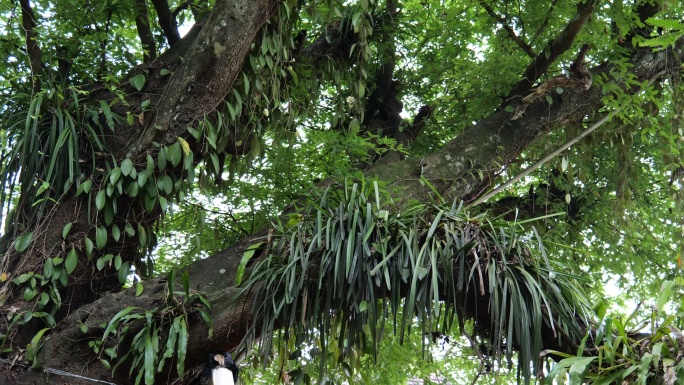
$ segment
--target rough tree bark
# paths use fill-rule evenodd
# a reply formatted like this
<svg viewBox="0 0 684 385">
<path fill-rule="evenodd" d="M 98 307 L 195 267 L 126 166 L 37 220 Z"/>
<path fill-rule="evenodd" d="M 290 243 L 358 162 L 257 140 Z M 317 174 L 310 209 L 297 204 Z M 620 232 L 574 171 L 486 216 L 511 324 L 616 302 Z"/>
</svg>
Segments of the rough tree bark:
<svg viewBox="0 0 684 385">
<path fill-rule="evenodd" d="M 210 115 L 230 89 L 256 34 L 277 9 L 278 2 L 271 0 L 221 1 L 199 27 L 154 63 L 145 65 L 151 76 L 144 90 L 153 95 L 155 90 L 164 90 L 152 102 L 156 111 L 131 128 L 122 128 L 107 144 L 119 160 L 126 156 L 143 159 L 146 154 L 154 151 L 152 143 L 170 144 L 182 136 L 192 143 L 185 127 Z M 366 173 L 387 181 L 395 193 L 403 199 L 426 200 L 432 190 L 420 183 L 421 177 L 428 180 L 446 200 L 458 198 L 471 199 L 480 194 L 502 167 L 515 160 L 528 145 L 557 127 L 570 123 L 581 123 L 601 107 L 601 88 L 595 86 L 586 92 L 581 87 L 566 89 L 564 93 L 551 95 L 553 102 L 550 106 L 543 98 L 528 106 L 521 118 L 511 121 L 512 113 L 501 110 L 494 112 L 432 155 L 372 167 Z M 115 379 L 93 356 L 87 344 L 87 337 L 96 337 L 100 325 L 126 306 L 138 306 L 144 309 L 156 308 L 168 283 L 161 279 L 146 281 L 144 293 L 137 298 L 131 291 L 109 293 L 117 285 L 115 273 L 102 275 L 90 267 L 81 266 L 63 306 L 66 310 L 37 357 L 44 368 L 53 368 L 119 384 L 133 383 L 125 370 L 120 370 Z M 257 235 L 240 242 L 225 251 L 187 266 L 192 289 L 206 292 L 211 304 L 215 330 L 211 339 L 207 339 L 207 326 L 199 319 L 191 321 L 186 369 L 202 364 L 205 352 L 210 349 L 229 351 L 236 347 L 253 319 L 247 297 L 236 304 L 227 304 L 240 290 L 234 285 L 236 268 L 245 248 L 254 242 Z M 54 210 L 59 213 L 36 225 L 44 230 L 37 236 L 35 250 L 22 254 L 8 253 L 5 262 L 14 271 L 35 267 L 36 261 L 50 255 L 61 242 L 61 229 L 65 223 L 76 221 L 81 236 L 93 231 L 79 200 L 73 196 L 64 199 Z M 672 49 L 655 53 L 648 50 L 635 51 L 631 60 L 636 77 L 643 81 L 663 73 L 677 73 L 684 56 L 684 38 Z M 0 383 L 28 384 L 53 383 L 90 384 L 90 381 L 62 377 L 16 368 L 0 372 Z M 2 289 L 6 298 L 3 309 L 6 313 L 10 307 L 23 308 L 27 306 L 7 282 Z M 140 105 L 143 96 L 129 89 L 132 105 Z M 611 72 L 610 63 L 595 68 L 594 75 Z M 545 335 L 544 340 L 547 347 L 559 348 L 552 335 Z M 25 345 L 32 332 L 18 334 L 16 343 Z M 169 78 L 159 74 L 160 68 L 171 68 L 175 73 Z M 157 212 L 136 220 L 151 221 L 161 213 Z M 91 335 L 83 334 L 80 324 L 88 325 Z M 93 97 L 105 99 L 112 96 L 102 92 Z M 488 318 L 480 316 L 477 321 L 486 323 Z M 142 66 L 130 74 L 140 73 Z M 167 379 L 167 372 L 159 378 Z"/>
</svg>

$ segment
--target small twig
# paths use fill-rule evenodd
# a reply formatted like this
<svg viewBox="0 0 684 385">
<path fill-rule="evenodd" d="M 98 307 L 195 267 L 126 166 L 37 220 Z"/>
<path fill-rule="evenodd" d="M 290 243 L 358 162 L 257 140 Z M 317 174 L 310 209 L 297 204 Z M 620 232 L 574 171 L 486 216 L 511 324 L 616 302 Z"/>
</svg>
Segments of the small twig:
<svg viewBox="0 0 684 385">
<path fill-rule="evenodd" d="M 77 378 L 83 380 L 96 383 L 111 385 L 117 385 L 117 384 L 110 382 L 88 377 L 83 376 L 65 371 L 57 369 L 51 368 L 43 368 L 43 373 L 52 374 L 61 376 Z M 14 360 L 9 360 L 0 358 L 0 362 L 5 363 L 10 365 L 10 367 L 15 365 L 20 366 L 26 368 L 30 368 L 32 366 L 21 363 L 16 363 L 16 356 Z"/>
<path fill-rule="evenodd" d="M 38 45 L 38 37 L 35 29 L 37 25 L 37 20 L 30 4 L 29 0 L 20 0 L 20 3 L 22 15 L 22 26 L 25 36 L 26 51 L 29 58 L 34 91 L 39 91 L 41 87 L 39 77 L 42 73 L 42 66 L 41 51 Z"/>
<path fill-rule="evenodd" d="M 536 54 L 528 44 L 524 42 L 506 22 L 507 21 L 493 11 L 494 10 L 484 1 L 480 1 L 480 3 L 487 13 L 494 19 L 501 24 L 511 38 L 529 57 L 534 58 L 537 56 Z"/>
<path fill-rule="evenodd" d="M 533 41 L 538 38 L 543 31 L 546 27 L 549 21 L 551 14 L 555 8 L 556 4 L 557 4 L 558 0 L 553 0 L 552 4 L 550 6 L 549 10 L 548 10 L 544 21 L 535 33 L 532 39 Z"/>
<path fill-rule="evenodd" d="M 463 333 L 469 341 L 473 350 L 476 354 L 480 360 L 480 367 L 477 373 L 473 379 L 470 385 L 475 385 L 480 376 L 484 373 L 483 369 L 487 361 L 483 354 L 480 351 L 477 342 L 471 335 L 464 331 Z"/>
</svg>

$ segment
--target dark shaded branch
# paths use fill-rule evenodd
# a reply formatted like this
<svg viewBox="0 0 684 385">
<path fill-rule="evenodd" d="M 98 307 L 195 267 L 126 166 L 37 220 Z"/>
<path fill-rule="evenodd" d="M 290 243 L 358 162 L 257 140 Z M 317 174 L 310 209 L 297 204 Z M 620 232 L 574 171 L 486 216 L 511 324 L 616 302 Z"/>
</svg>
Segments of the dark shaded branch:
<svg viewBox="0 0 684 385">
<path fill-rule="evenodd" d="M 177 8 L 173 10 L 172 14 L 173 14 L 174 18 L 177 18 L 178 14 L 184 10 L 190 8 L 191 11 L 195 19 L 195 22 L 199 22 L 201 18 L 200 15 L 202 11 L 206 11 L 208 7 L 208 3 L 207 0 L 195 1 L 197 0 L 187 0 L 180 4 Z"/>
<path fill-rule="evenodd" d="M 635 28 L 631 29 L 629 33 L 625 38 L 625 43 L 632 46 L 632 39 L 637 36 L 648 38 L 653 27 L 650 25 L 645 23 L 647 19 L 654 16 L 661 10 L 662 6 L 661 2 L 652 2 L 654 3 L 643 1 L 645 2 L 640 2 L 635 11 L 638 16 L 640 21 L 645 24 L 641 28 Z"/>
<path fill-rule="evenodd" d="M 480 1 L 480 3 L 487 13 L 494 19 L 499 23 L 500 23 L 509 36 L 529 57 L 534 58 L 537 56 L 531 47 L 520 38 L 511 27 L 506 22 L 502 17 L 495 13 L 493 9 L 484 1 Z"/>
<path fill-rule="evenodd" d="M 37 34 L 35 30 L 37 23 L 34 12 L 30 4 L 30 0 L 20 0 L 20 2 L 22 13 L 22 29 L 24 30 L 26 42 L 26 48 L 33 79 L 33 87 L 36 91 L 40 89 L 40 81 L 38 78 L 42 73 L 42 65 L 41 52 L 37 42 Z"/>
<path fill-rule="evenodd" d="M 173 13 L 172 13 L 166 0 L 151 0 L 158 15 L 159 23 L 170 46 L 174 46 L 180 39 L 180 35 L 178 31 L 177 21 Z"/>
<path fill-rule="evenodd" d="M 110 9 L 108 13 L 107 20 L 104 31 L 105 37 L 101 44 L 100 43 L 101 52 L 100 65 L 97 78 L 101 78 L 106 71 L 106 58 L 107 50 L 106 48 L 109 36 L 108 35 L 109 29 L 111 24 L 111 20 L 113 12 L 113 9 Z"/>
<path fill-rule="evenodd" d="M 506 97 L 504 103 L 517 96 L 521 96 L 530 90 L 536 81 L 547 71 L 551 64 L 555 62 L 557 58 L 571 47 L 577 35 L 595 9 L 599 2 L 598 0 L 588 0 L 588 2 L 577 4 L 577 13 L 560 34 L 527 66 L 522 79 L 517 82 Z"/>
<path fill-rule="evenodd" d="M 173 17 L 176 18 L 180 12 L 187 9 L 193 5 L 194 1 L 192 0 L 186 0 L 178 6 L 172 12 Z"/>
<path fill-rule="evenodd" d="M 57 54 L 58 70 L 57 72 L 59 77 L 65 84 L 69 84 L 69 73 L 73 62 L 72 58 L 69 54 L 69 49 L 65 46 L 59 46 L 55 49 Z"/>
<path fill-rule="evenodd" d="M 318 37 L 310 44 L 303 48 L 300 57 L 296 57 L 297 61 L 304 60 L 310 60 L 314 65 L 318 65 L 329 58 L 339 63 L 346 63 L 349 59 L 349 50 L 352 45 L 357 43 L 357 38 L 352 30 L 343 31 L 337 26 L 332 25 L 328 26 L 324 34 Z"/>
<path fill-rule="evenodd" d="M 149 20 L 147 6 L 145 0 L 136 0 L 135 7 L 136 5 L 136 15 L 135 22 L 137 30 L 141 43 L 143 51 L 143 61 L 147 62 L 156 58 L 156 47 Z"/>
</svg>

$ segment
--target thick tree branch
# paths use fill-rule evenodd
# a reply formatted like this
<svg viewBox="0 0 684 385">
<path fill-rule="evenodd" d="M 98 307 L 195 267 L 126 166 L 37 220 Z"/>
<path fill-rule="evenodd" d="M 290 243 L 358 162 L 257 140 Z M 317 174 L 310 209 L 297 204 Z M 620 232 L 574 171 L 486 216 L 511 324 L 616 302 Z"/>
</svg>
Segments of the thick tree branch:
<svg viewBox="0 0 684 385">
<path fill-rule="evenodd" d="M 480 3 L 487 13 L 503 27 L 506 31 L 511 39 L 530 57 L 535 59 L 536 55 L 531 47 L 519 37 L 517 35 L 510 25 L 508 25 L 505 19 L 500 16 L 483 0 Z"/>
<path fill-rule="evenodd" d="M 166 0 L 151 0 L 158 15 L 158 21 L 169 44 L 172 48 L 180 39 L 180 35 L 178 30 L 177 21 L 175 17 L 172 13 Z"/>
<path fill-rule="evenodd" d="M 102 79 L 103 74 L 105 74 L 107 70 L 107 44 L 109 36 L 109 31 L 111 23 L 111 20 L 114 10 L 110 9 L 107 15 L 107 20 L 105 24 L 104 34 L 105 38 L 103 40 L 100 44 L 101 51 L 100 58 L 100 63 L 97 78 Z M 99 29 L 99 27 L 96 28 Z"/>
<path fill-rule="evenodd" d="M 421 176 L 432 182 L 433 186 L 448 201 L 457 197 L 473 199 L 480 195 L 492 179 L 512 160 L 517 158 L 523 149 L 540 136 L 559 126 L 571 123 L 582 123 L 585 116 L 592 116 L 601 106 L 602 92 L 599 86 L 594 86 L 586 92 L 580 86 L 566 89 L 562 95 L 549 95 L 553 100 L 552 105 L 542 98 L 529 106 L 525 113 L 520 119 L 511 120 L 513 113 L 500 110 L 479 122 L 437 152 L 420 159 L 410 158 L 398 164 L 382 167 L 374 170 L 374 174 L 382 179 L 396 181 L 395 186 L 406 192 L 402 194 L 405 199 L 417 199 L 424 202 L 428 199 L 429 191 L 427 187 L 419 187 Z M 642 49 L 633 55 L 631 61 L 635 66 L 633 72 L 639 81 L 647 81 L 661 71 L 665 73 L 678 72 L 677 64 L 684 58 L 684 39 L 680 39 L 676 47 L 672 50 L 656 52 Z M 607 63 L 593 70 L 594 77 L 610 73 L 611 66 Z M 625 92 L 636 92 L 634 88 Z"/>
<path fill-rule="evenodd" d="M 213 114 L 225 96 L 229 92 L 236 77 L 241 69 L 255 35 L 274 13 L 277 8 L 277 2 L 271 0 L 247 1 L 244 5 L 238 6 L 229 2 L 218 2 L 205 21 L 196 41 L 187 53 L 186 57 L 192 57 L 192 65 L 186 65 L 176 70 L 164 92 L 164 96 L 159 102 L 155 116 L 148 122 L 140 140 L 144 145 L 135 147 L 144 152 L 145 146 L 153 141 L 160 143 L 174 143 L 178 136 L 189 136 L 186 128 Z M 160 130 L 155 127 L 165 128 Z"/>
<path fill-rule="evenodd" d="M 145 0 L 136 0 L 135 4 L 136 10 L 136 15 L 135 22 L 139 38 L 140 39 L 143 51 L 143 61 L 147 62 L 156 58 L 156 47 L 149 20 L 147 5 Z"/>
<path fill-rule="evenodd" d="M 22 29 L 24 30 L 27 53 L 32 74 L 33 82 L 33 89 L 36 91 L 40 89 L 40 82 L 39 77 L 42 73 L 42 65 L 41 52 L 37 42 L 37 33 L 35 29 L 37 25 L 37 21 L 29 0 L 20 0 L 22 15 Z"/>
<path fill-rule="evenodd" d="M 557 59 L 561 54 L 570 49 L 577 35 L 590 16 L 593 12 L 600 1 L 596 0 L 589 0 L 577 5 L 577 13 L 574 17 L 557 37 L 552 41 L 548 45 L 539 55 L 537 55 L 527 67 L 523 75 L 523 78 L 516 83 L 504 100 L 505 105 L 509 100 L 517 96 L 521 96 L 530 90 L 534 84 L 548 69 Z"/>
</svg>

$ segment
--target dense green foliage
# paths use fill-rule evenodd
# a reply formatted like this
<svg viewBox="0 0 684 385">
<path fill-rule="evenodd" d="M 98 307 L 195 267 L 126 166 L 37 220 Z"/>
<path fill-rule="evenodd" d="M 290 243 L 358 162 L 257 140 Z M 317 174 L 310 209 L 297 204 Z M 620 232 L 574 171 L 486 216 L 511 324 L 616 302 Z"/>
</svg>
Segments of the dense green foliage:
<svg viewBox="0 0 684 385">
<path fill-rule="evenodd" d="M 538 360 L 540 349 L 562 362 L 548 376 L 608 383 L 617 379 L 641 382 L 682 372 L 684 224 L 683 93 L 680 64 L 639 77 L 632 59 L 637 48 L 672 54 L 666 59 L 678 63 L 682 49 L 684 9 L 680 1 L 441 1 L 282 1 L 271 19 L 256 33 L 227 93 L 196 102 L 217 106 L 203 116 L 191 116 L 180 134 L 154 124 L 166 113 L 157 108 L 176 91 L 166 87 L 190 65 L 208 65 L 202 57 L 161 58 L 161 52 L 181 50 L 159 14 L 170 11 L 184 30 L 195 22 L 208 23 L 221 2 L 169 0 L 162 8 L 145 1 L 24 0 L 0 5 L 0 51 L 7 59 L 0 63 L 0 209 L 3 215 L 2 305 L 8 320 L 1 332 L 6 355 L 31 342 L 24 359 L 38 368 L 36 356 L 45 335 L 77 307 L 131 284 L 139 297 L 145 284 L 248 238 L 236 276 L 244 292 L 256 295 L 246 346 L 259 345 L 246 381 L 269 382 L 287 372 L 296 382 L 325 376 L 334 382 L 396 383 L 449 370 L 479 381 L 527 381 L 552 360 Z M 594 71 L 590 84 L 597 111 L 560 124 L 549 120 L 547 131 L 512 158 L 483 164 L 464 158 L 473 181 L 465 194 L 448 195 L 420 174 L 416 182 L 430 193 L 423 203 L 403 199 L 411 188 L 390 167 L 431 155 L 498 111 L 522 113 L 519 97 L 536 94 L 530 88 L 575 76 Z M 117 358 L 118 339 L 143 319 L 132 351 L 137 382 L 152 383 L 174 347 L 187 343 L 188 316 L 199 314 L 210 324 L 209 302 L 185 282 L 182 293 L 169 286 L 164 305 L 151 310 L 126 306 L 89 341 L 102 362 Z M 480 195 L 513 177 L 609 113 L 615 116 L 570 148 L 485 203 L 465 208 Z M 570 351 L 543 345 L 544 327 L 581 344 Z M 486 285 L 488 323 L 462 299 L 476 292 Z M 552 106 L 571 91 L 565 83 L 530 100 Z M 446 354 L 426 336 L 438 332 L 452 337 Z M 417 372 L 401 370 L 405 354 L 427 359 L 410 361 Z M 22 328 L 34 337 L 20 343 L 11 339 Z M 97 287 L 92 294 L 78 296 L 83 287 Z M 649 321 L 648 337 L 636 333 Z M 205 91 L 187 87 L 188 98 Z M 226 48 L 209 42 L 216 55 Z M 180 377 L 184 371 L 182 357 L 176 368 Z"/>
</svg>

